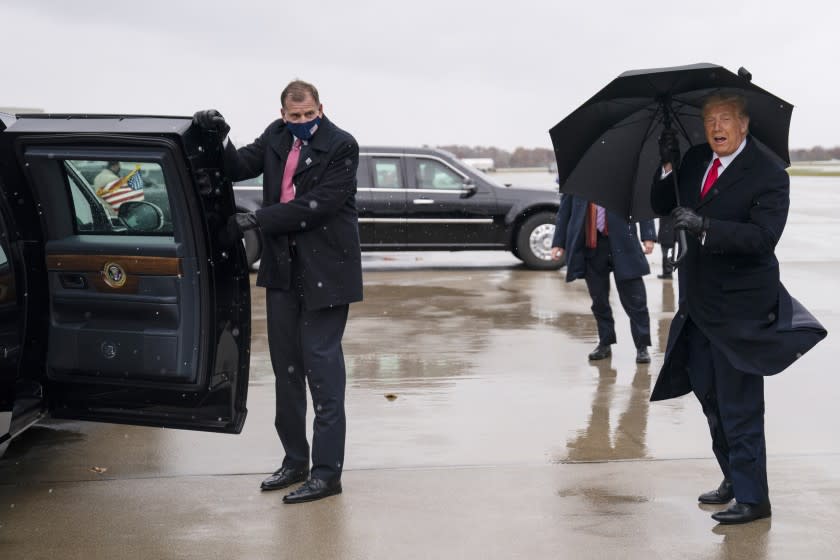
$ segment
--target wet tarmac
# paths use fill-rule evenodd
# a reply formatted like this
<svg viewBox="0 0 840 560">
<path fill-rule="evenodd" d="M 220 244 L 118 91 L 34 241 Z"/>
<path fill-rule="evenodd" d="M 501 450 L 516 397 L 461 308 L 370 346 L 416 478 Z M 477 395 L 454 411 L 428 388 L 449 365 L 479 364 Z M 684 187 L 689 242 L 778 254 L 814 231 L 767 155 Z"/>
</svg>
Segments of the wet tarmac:
<svg viewBox="0 0 840 560">
<path fill-rule="evenodd" d="M 0 555 L 4 558 L 455 558 L 835 558 L 840 542 L 840 442 L 835 404 L 840 401 L 840 381 L 834 361 L 840 317 L 835 289 L 840 272 L 840 195 L 838 178 L 794 178 L 791 217 L 778 251 L 784 284 L 829 328 L 829 337 L 784 373 L 766 382 L 768 462 L 774 518 L 739 527 L 717 527 L 695 496 L 719 483 L 705 422 L 694 398 L 648 403 L 676 302 L 676 282 L 657 280 L 659 248 L 649 257 L 654 274 L 646 277 L 653 341 L 651 365 L 636 365 L 627 320 L 614 296 L 619 341 L 610 360 L 591 364 L 585 358 L 597 341 L 584 283 L 564 283 L 563 272 L 531 272 L 506 253 L 365 253 L 365 302 L 352 306 L 346 337 L 348 436 L 343 495 L 307 505 L 283 506 L 280 492 L 260 494 L 258 482 L 278 465 L 283 455 L 273 427 L 273 379 L 267 351 L 262 290 L 254 289 L 252 357 L 248 420 L 240 436 L 74 422 L 44 421 L 14 441 L 0 462 Z"/>
</svg>

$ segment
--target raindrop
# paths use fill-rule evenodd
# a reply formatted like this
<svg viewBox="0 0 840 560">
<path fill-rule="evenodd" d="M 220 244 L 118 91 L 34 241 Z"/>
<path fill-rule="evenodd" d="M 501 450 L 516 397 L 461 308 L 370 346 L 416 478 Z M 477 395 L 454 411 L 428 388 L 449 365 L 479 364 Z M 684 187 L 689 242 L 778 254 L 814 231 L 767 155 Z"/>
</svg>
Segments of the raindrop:
<svg viewBox="0 0 840 560">
<path fill-rule="evenodd" d="M 238 328 L 233 328 L 232 330 L 232 334 L 234 337 L 238 337 L 240 333 L 240 332 Z"/>
<path fill-rule="evenodd" d="M 318 404 L 316 407 L 316 411 L 322 411 L 322 405 Z"/>
<path fill-rule="evenodd" d="M 322 281 L 321 283 L 320 280 L 317 284 L 317 287 L 323 287 Z"/>
<path fill-rule="evenodd" d="M 306 227 L 306 223 L 305 221 L 301 221 L 301 228 L 305 228 Z"/>
<path fill-rule="evenodd" d="M 316 209 L 318 206 L 318 202 L 314 200 L 310 201 L 309 205 L 311 209 Z"/>
<path fill-rule="evenodd" d="M 802 353 L 798 352 L 797 354 L 796 352 L 796 357 L 797 359 L 801 357 L 802 355 Z"/>
<path fill-rule="evenodd" d="M 222 417 L 218 417 L 217 420 L 217 421 L 221 422 L 223 420 Z"/>
<path fill-rule="evenodd" d="M 775 314 L 771 312 L 771 313 L 768 314 L 768 318 L 770 321 L 774 321 L 775 319 Z"/>
<path fill-rule="evenodd" d="M 53 489 L 51 487 L 48 491 L 49 494 L 52 494 L 53 493 Z"/>
<path fill-rule="evenodd" d="M 293 365 L 289 365 L 291 366 L 288 366 L 288 371 L 289 373 L 293 373 L 295 369 Z"/>
</svg>

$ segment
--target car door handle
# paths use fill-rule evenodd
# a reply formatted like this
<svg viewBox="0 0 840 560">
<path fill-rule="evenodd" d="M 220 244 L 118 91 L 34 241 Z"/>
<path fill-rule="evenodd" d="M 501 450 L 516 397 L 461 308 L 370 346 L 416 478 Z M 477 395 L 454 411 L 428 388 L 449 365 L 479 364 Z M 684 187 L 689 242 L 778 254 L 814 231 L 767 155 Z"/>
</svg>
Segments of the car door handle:
<svg viewBox="0 0 840 560">
<path fill-rule="evenodd" d="M 84 276 L 80 274 L 61 274 L 59 278 L 62 287 L 66 289 L 83 289 L 87 288 L 87 284 L 86 280 Z"/>
<path fill-rule="evenodd" d="M 430 204 L 434 204 L 435 201 L 432 199 L 415 199 L 414 198 L 413 203 L 419 205 L 426 204 L 426 205 Z"/>
</svg>

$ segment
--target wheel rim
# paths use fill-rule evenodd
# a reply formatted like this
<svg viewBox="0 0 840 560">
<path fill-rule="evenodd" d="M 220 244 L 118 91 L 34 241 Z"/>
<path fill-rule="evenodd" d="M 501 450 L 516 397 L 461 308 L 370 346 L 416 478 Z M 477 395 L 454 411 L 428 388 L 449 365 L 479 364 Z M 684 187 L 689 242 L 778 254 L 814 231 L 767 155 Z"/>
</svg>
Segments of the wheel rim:
<svg viewBox="0 0 840 560">
<path fill-rule="evenodd" d="M 541 260 L 547 261 L 551 260 L 551 247 L 556 227 L 552 224 L 543 224 L 533 229 L 529 238 L 529 246 L 533 254 Z"/>
</svg>

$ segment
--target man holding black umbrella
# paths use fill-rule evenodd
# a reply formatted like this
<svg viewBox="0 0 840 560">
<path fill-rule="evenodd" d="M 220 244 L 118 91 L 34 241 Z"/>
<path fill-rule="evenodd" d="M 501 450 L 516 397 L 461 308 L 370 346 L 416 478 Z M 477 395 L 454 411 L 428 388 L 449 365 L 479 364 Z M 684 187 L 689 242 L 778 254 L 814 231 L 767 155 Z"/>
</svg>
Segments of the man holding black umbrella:
<svg viewBox="0 0 840 560">
<path fill-rule="evenodd" d="M 783 168 L 749 137 L 749 118 L 744 96 L 717 92 L 706 99 L 701 110 L 707 144 L 690 148 L 682 161 L 675 131 L 667 128 L 660 137 L 660 154 L 663 166 L 651 190 L 651 204 L 656 214 L 672 216 L 675 229 L 688 232 L 688 245 L 679 275 L 680 306 L 672 322 L 664 363 L 650 400 L 662 400 L 694 392 L 706 414 L 712 437 L 712 449 L 725 478 L 718 488 L 698 496 L 701 504 L 728 504 L 734 497 L 736 502 L 711 517 L 723 524 L 744 523 L 771 516 L 766 467 L 763 378 L 783 370 L 827 335 L 825 330 L 779 283 L 779 264 L 773 252 L 785 226 L 789 205 L 789 177 Z M 679 187 L 679 200 L 675 192 L 675 174 Z"/>
</svg>

